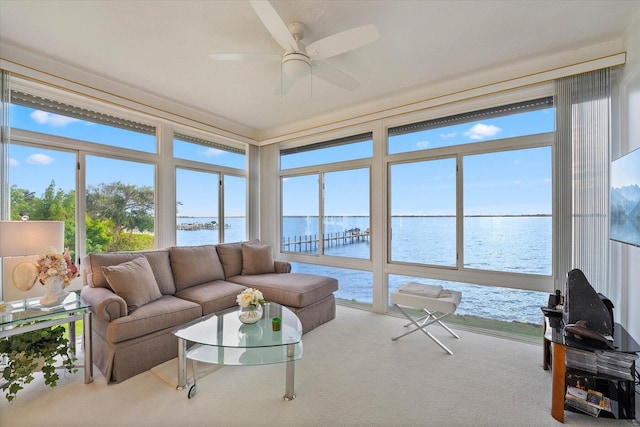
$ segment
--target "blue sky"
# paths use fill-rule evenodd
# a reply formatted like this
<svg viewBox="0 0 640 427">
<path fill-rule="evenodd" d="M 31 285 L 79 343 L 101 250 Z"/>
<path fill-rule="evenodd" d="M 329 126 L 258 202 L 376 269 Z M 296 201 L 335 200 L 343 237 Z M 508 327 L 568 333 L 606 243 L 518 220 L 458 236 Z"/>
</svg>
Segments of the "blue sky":
<svg viewBox="0 0 640 427">
<path fill-rule="evenodd" d="M 464 161 L 465 182 L 464 203 L 465 214 L 551 214 L 551 152 L 550 148 L 533 149 L 466 157 Z M 398 215 L 438 215 L 455 213 L 455 197 L 450 197 L 455 189 L 455 168 L 449 160 L 392 166 L 392 212 Z M 390 141 L 390 152 L 412 151 L 552 131 L 554 121 L 552 108 L 525 114 L 494 118 L 394 137 Z M 153 152 L 155 137 L 13 105 L 11 111 L 11 124 L 15 127 L 71 138 Z M 75 153 L 10 145 L 10 183 L 34 191 L 39 197 L 53 178 L 57 187 L 66 191 L 75 188 Z M 94 156 L 87 156 L 87 185 L 116 181 L 152 186 L 154 181 L 153 167 L 149 165 Z M 209 182 L 198 173 L 184 173 L 179 176 L 179 214 L 187 216 L 213 216 L 217 205 L 203 195 L 216 191 L 214 179 Z M 359 215 L 366 214 L 368 195 L 365 182 L 355 182 L 367 178 L 367 173 L 355 173 L 356 180 L 349 178 L 342 188 L 333 184 L 327 204 L 327 214 Z M 242 168 L 243 156 L 210 148 L 180 143 L 174 155 L 183 158 Z M 285 213 L 317 215 L 317 191 L 310 192 L 308 186 L 295 186 L 288 183 L 286 189 L 291 192 L 285 200 Z M 244 214 L 243 180 L 235 179 L 228 183 L 226 215 Z M 302 153 L 295 159 L 298 164 L 318 164 L 336 160 L 336 151 Z M 364 157 L 371 155 L 366 144 L 357 144 Z M 361 153 L 352 151 L 339 154 L 347 158 L 357 158 Z"/>
</svg>

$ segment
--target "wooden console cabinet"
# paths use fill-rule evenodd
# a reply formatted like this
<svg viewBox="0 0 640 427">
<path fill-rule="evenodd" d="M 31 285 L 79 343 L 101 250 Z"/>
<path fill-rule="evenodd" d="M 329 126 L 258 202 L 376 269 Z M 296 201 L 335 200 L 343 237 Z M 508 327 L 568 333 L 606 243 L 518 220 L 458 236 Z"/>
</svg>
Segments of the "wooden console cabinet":
<svg viewBox="0 0 640 427">
<path fill-rule="evenodd" d="M 600 393 L 611 401 L 611 411 L 601 411 L 599 416 L 607 416 L 622 419 L 635 419 L 635 380 L 602 373 L 595 373 L 581 370 L 567 365 L 567 352 L 574 348 L 589 352 L 596 352 L 597 349 L 575 343 L 566 339 L 563 332 L 563 326 L 549 327 L 549 319 L 545 319 L 545 326 L 543 364 L 545 371 L 551 367 L 552 371 L 551 415 L 560 422 L 564 422 L 564 412 L 567 407 L 566 398 L 568 380 L 577 377 L 584 378 L 591 383 L 590 388 Z M 632 354 L 640 352 L 640 346 L 627 332 L 622 326 L 616 323 L 614 327 L 614 340 L 615 352 Z M 631 362 L 630 372 L 635 374 L 635 362 Z"/>
</svg>

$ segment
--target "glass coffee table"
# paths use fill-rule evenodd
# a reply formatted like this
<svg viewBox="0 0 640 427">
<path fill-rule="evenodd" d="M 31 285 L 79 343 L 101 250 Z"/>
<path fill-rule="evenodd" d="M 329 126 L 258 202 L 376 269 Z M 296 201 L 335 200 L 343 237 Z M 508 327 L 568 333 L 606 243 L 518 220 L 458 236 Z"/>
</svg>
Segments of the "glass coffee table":
<svg viewBox="0 0 640 427">
<path fill-rule="evenodd" d="M 265 304 L 263 318 L 253 324 L 242 324 L 237 315 L 238 308 L 234 308 L 202 317 L 178 328 L 172 332 L 178 339 L 178 390 L 188 387 L 186 363 L 187 359 L 192 361 L 194 382 L 189 389 L 188 397 L 192 398 L 196 394 L 197 362 L 222 365 L 245 366 L 286 363 L 286 382 L 284 400 L 291 400 L 295 398 L 294 385 L 295 361 L 301 359 L 303 354 L 302 337 L 302 326 L 297 316 L 289 309 L 276 303 L 271 302 Z M 281 331 L 273 331 L 272 320 L 277 317 L 281 319 Z M 188 342 L 194 343 L 188 348 Z"/>
</svg>

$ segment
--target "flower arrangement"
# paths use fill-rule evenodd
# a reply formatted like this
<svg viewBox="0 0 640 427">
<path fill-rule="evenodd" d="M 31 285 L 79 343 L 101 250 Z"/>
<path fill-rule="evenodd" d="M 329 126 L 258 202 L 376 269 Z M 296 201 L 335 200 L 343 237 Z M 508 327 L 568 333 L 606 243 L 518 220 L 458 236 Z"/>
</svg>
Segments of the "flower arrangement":
<svg viewBox="0 0 640 427">
<path fill-rule="evenodd" d="M 255 307 L 259 304 L 261 304 L 265 302 L 263 295 L 259 290 L 252 288 L 247 288 L 240 293 L 237 297 L 237 303 L 242 307 Z"/>
<path fill-rule="evenodd" d="M 65 289 L 70 283 L 71 279 L 77 277 L 79 273 L 78 268 L 72 263 L 68 248 L 63 253 L 59 253 L 51 248 L 47 253 L 39 257 L 36 263 L 37 277 L 41 284 L 45 285 L 46 279 L 52 277 L 56 277 L 63 280 Z"/>
</svg>

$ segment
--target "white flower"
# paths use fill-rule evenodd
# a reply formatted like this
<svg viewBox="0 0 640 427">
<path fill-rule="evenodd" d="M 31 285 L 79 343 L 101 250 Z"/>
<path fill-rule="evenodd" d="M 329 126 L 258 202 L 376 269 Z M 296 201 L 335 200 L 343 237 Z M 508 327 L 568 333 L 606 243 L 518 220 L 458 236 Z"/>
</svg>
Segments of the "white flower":
<svg viewBox="0 0 640 427">
<path fill-rule="evenodd" d="M 263 294 L 258 289 L 249 288 L 242 291 L 237 297 L 237 303 L 242 307 L 254 306 L 264 302 Z"/>
</svg>

